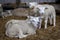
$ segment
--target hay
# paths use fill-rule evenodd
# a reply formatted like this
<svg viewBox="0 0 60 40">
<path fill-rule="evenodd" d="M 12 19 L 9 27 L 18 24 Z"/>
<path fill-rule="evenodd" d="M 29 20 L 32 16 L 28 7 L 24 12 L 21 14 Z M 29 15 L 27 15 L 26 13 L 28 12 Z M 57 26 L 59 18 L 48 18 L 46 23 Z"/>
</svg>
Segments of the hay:
<svg viewBox="0 0 60 40">
<path fill-rule="evenodd" d="M 28 17 L 24 16 L 20 16 L 22 17 L 17 16 L 13 16 L 7 17 L 3 19 L 4 18 L 0 18 L 0 40 L 60 40 L 60 16 L 57 15 L 56 19 L 57 17 L 56 21 L 57 19 L 56 26 L 57 27 L 50 26 L 48 23 L 48 28 L 46 29 L 43 28 L 43 24 L 41 29 L 37 29 L 36 34 L 37 35 L 31 35 L 27 37 L 22 39 L 14 38 L 7 37 L 5 34 L 5 24 L 8 20 L 15 19 L 24 20 Z M 23 11 L 22 10 L 22 12 L 23 12 Z"/>
</svg>

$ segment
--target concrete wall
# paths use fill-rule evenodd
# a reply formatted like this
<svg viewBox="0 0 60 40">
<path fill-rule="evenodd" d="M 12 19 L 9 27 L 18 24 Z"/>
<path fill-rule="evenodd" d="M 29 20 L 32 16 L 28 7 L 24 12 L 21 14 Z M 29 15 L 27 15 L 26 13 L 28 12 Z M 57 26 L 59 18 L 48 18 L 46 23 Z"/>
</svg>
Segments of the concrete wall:
<svg viewBox="0 0 60 40">
<path fill-rule="evenodd" d="M 15 0 L 0 0 L 0 3 L 15 3 L 17 1 Z"/>
<path fill-rule="evenodd" d="M 21 0 L 21 2 L 33 2 L 31 1 L 35 2 L 39 2 L 37 3 L 44 2 L 55 2 L 55 0 Z"/>
<path fill-rule="evenodd" d="M 22 3 L 29 2 L 39 2 L 37 3 L 46 2 L 55 2 L 55 0 L 21 0 Z M 15 3 L 17 1 L 15 0 L 0 0 L 0 3 Z"/>
</svg>

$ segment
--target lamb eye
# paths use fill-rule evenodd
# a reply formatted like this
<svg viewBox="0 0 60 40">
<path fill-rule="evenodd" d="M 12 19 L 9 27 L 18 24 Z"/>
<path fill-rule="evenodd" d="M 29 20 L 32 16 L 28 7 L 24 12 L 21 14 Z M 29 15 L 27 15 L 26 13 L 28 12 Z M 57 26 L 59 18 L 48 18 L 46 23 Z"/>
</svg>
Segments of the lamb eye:
<svg viewBox="0 0 60 40">
<path fill-rule="evenodd" d="M 47 9 L 49 8 L 44 8 Z"/>
<path fill-rule="evenodd" d="M 34 20 L 31 21 L 36 22 Z"/>
</svg>

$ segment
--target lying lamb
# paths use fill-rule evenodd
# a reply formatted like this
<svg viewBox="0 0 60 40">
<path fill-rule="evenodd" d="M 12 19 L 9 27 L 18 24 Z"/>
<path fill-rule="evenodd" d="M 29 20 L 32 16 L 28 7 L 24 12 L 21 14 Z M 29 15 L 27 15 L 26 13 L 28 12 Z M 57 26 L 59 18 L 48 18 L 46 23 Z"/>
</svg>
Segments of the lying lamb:
<svg viewBox="0 0 60 40">
<path fill-rule="evenodd" d="M 36 24 L 34 24 L 34 25 L 36 25 L 38 21 L 35 21 L 38 18 L 36 17 L 36 19 L 35 18 L 33 19 L 33 17 L 31 16 L 30 19 L 26 19 L 26 20 L 11 20 L 6 23 L 5 28 L 6 28 L 6 35 L 10 37 L 19 37 L 19 38 L 24 38 L 24 37 L 27 37 L 28 35 L 33 35 L 33 34 L 36 34 L 36 29 L 37 29 L 37 27 L 33 26 L 33 24 L 31 24 L 31 21 L 32 23 L 36 23 Z M 32 20 L 34 20 L 33 22 Z M 31 20 L 29 21 L 29 20 Z M 35 22 L 34 21 L 35 21 Z"/>
<path fill-rule="evenodd" d="M 12 10 L 7 10 L 6 12 L 2 12 L 2 17 L 4 18 L 10 16 L 12 16 L 13 15 L 11 11 Z"/>
<path fill-rule="evenodd" d="M 12 12 L 13 15 L 16 16 L 27 16 L 28 15 L 28 11 L 24 8 L 16 8 L 18 9 L 14 9 Z"/>
<path fill-rule="evenodd" d="M 33 12 L 37 12 L 36 13 L 38 12 L 40 15 L 40 25 L 39 30 L 41 27 L 42 19 L 46 20 L 45 21 L 45 30 L 47 27 L 47 23 L 49 17 L 50 20 L 50 24 L 52 24 L 52 18 L 53 20 L 53 24 L 55 28 L 56 24 L 56 17 L 55 8 L 51 5 L 46 5 L 48 4 L 42 5 L 37 4 L 39 3 L 35 4 L 37 3 L 30 3 L 30 6 L 28 7 L 33 8 Z M 32 4 L 33 4 L 33 5 L 32 6 Z"/>
</svg>

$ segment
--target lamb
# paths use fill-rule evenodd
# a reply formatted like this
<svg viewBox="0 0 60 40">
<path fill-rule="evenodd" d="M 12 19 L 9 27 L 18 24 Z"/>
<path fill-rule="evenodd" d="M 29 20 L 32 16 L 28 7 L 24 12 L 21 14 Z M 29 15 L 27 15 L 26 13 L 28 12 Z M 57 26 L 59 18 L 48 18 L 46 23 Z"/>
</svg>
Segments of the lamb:
<svg viewBox="0 0 60 40">
<path fill-rule="evenodd" d="M 40 18 L 41 17 L 43 17 L 45 20 L 45 30 L 47 27 L 47 22 L 49 17 L 50 22 L 50 26 L 52 23 L 52 18 L 53 20 L 53 24 L 55 28 L 56 24 L 55 21 L 56 23 L 56 17 L 55 8 L 53 6 L 49 5 L 42 5 L 45 7 L 39 7 Z M 42 21 L 41 20 L 41 22 L 42 22 Z M 40 23 L 40 25 L 41 25 L 41 24 Z M 41 29 L 41 26 L 40 27 Z"/>
<path fill-rule="evenodd" d="M 8 16 L 12 16 L 11 10 L 7 10 L 6 12 L 3 12 L 2 4 L 0 4 L 0 15 L 3 19 L 4 18 Z"/>
<path fill-rule="evenodd" d="M 12 12 L 13 16 L 27 16 L 28 15 L 28 11 L 24 8 L 16 8 L 18 9 L 14 9 Z"/>
<path fill-rule="evenodd" d="M 12 10 L 6 10 L 6 12 L 2 12 L 2 18 L 9 17 L 7 16 L 12 16 L 13 15 L 11 11 Z"/>
<path fill-rule="evenodd" d="M 32 2 L 28 3 L 29 5 L 28 4 L 29 8 L 32 8 L 36 6 L 37 5 L 39 4 L 36 2 Z"/>
<path fill-rule="evenodd" d="M 41 28 L 42 19 L 44 19 L 45 20 L 45 30 L 47 28 L 47 21 L 48 21 L 48 17 L 50 19 L 50 24 L 52 24 L 52 19 L 53 19 L 53 25 L 54 25 L 54 28 L 56 26 L 56 13 L 55 13 L 55 8 L 52 5 L 47 5 L 46 3 L 45 5 L 34 4 L 34 5 L 32 5 L 33 3 L 30 3 L 30 5 L 31 7 L 30 8 L 33 8 L 33 12 L 36 12 L 37 14 L 39 13 L 40 14 L 40 19 L 39 20 L 40 20 L 40 27 L 39 27 L 39 30 Z M 33 8 L 34 7 L 34 8 Z M 38 12 L 38 13 L 37 13 Z"/>
<path fill-rule="evenodd" d="M 36 30 L 37 28 L 30 24 L 28 19 L 24 20 L 17 20 L 11 19 L 13 20 L 8 21 L 5 26 L 6 30 L 6 33 L 5 34 L 10 37 L 16 37 L 23 38 L 29 36 L 27 35 L 31 35 L 36 34 Z"/>
</svg>

